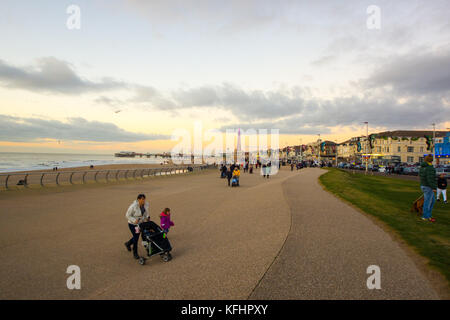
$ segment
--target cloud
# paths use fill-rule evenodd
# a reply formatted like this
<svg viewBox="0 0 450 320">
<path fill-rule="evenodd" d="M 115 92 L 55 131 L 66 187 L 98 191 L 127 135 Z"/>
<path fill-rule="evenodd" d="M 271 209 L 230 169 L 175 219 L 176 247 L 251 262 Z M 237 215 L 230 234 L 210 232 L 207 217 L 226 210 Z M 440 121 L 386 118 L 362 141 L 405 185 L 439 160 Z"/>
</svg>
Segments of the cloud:
<svg viewBox="0 0 450 320">
<path fill-rule="evenodd" d="M 126 86 L 124 83 L 116 81 L 110 78 L 103 78 L 101 81 L 95 82 L 84 79 L 77 74 L 72 66 L 67 62 L 51 57 L 45 57 L 37 60 L 36 66 L 30 66 L 18 67 L 11 65 L 0 59 L 0 84 L 10 88 L 23 89 L 38 92 L 72 94 L 78 94 L 90 91 L 99 91 L 117 89 Z"/>
<path fill-rule="evenodd" d="M 429 98 L 415 99 L 402 104 L 395 99 L 390 97 L 381 98 L 377 97 L 350 97 L 348 98 L 342 98 L 325 101 L 321 100 L 315 101 L 315 106 L 308 106 L 300 113 L 284 119 L 280 119 L 273 121 L 249 122 L 243 122 L 222 126 L 222 130 L 226 129 L 237 128 L 247 129 L 252 128 L 279 129 L 281 134 L 326 134 L 331 132 L 331 128 L 342 126 L 362 126 L 363 122 L 368 121 L 371 127 L 423 129 L 430 126 L 431 123 L 441 124 L 450 118 L 450 105 L 444 103 L 437 98 Z"/>
<path fill-rule="evenodd" d="M 332 55 L 325 55 L 327 56 L 323 56 L 311 62 L 312 65 L 315 66 L 322 66 L 330 63 L 336 60 L 337 57 Z"/>
<path fill-rule="evenodd" d="M 416 95 L 419 94 L 431 94 L 442 93 L 450 91 L 450 49 L 443 52 L 431 53 L 415 52 L 405 55 L 395 57 L 377 69 L 365 82 L 366 88 L 392 87 L 396 92 Z"/>
<path fill-rule="evenodd" d="M 269 91 L 255 90 L 246 91 L 239 87 L 228 83 L 225 83 L 219 86 L 206 86 L 184 90 L 178 90 L 173 93 L 172 97 L 181 108 L 188 108 L 193 107 L 202 108 L 215 107 L 229 112 L 233 115 L 243 120 L 258 119 L 272 119 L 290 115 L 301 112 L 304 104 L 304 99 L 300 96 L 304 92 L 298 86 L 286 91 L 276 90 Z M 220 115 L 224 116 L 223 111 Z"/>
<path fill-rule="evenodd" d="M 163 140 L 170 139 L 170 136 L 162 135 L 137 133 L 126 131 L 111 123 L 95 121 L 89 121 L 82 118 L 69 118 L 67 122 L 35 118 L 26 118 L 0 115 L 0 141 L 21 142 L 25 142 L 38 141 L 44 139 L 71 140 L 83 141 L 106 142 L 131 142 L 151 140 Z"/>
</svg>

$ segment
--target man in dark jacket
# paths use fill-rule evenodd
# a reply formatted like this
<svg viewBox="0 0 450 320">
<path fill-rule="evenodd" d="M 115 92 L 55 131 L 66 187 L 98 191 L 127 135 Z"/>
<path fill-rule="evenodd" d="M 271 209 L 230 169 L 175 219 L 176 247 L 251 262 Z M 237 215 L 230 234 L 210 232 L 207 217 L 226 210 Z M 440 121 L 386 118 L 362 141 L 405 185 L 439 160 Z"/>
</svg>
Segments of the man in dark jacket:
<svg viewBox="0 0 450 320">
<path fill-rule="evenodd" d="M 230 182 L 232 178 L 232 172 L 230 167 L 230 170 L 227 170 L 226 175 L 228 182 L 228 186 L 230 186 Z"/>
<path fill-rule="evenodd" d="M 431 217 L 433 208 L 435 201 L 434 191 L 437 189 L 436 171 L 432 163 L 433 161 L 433 155 L 427 155 L 422 163 L 419 171 L 420 181 L 420 187 L 424 194 L 423 214 L 422 219 L 424 220 L 435 221 Z"/>
<path fill-rule="evenodd" d="M 438 179 L 437 182 L 437 201 L 440 201 L 440 195 L 442 192 L 444 203 L 448 204 L 447 203 L 447 197 L 446 193 L 447 185 L 447 180 L 445 174 L 441 174 Z"/>
</svg>

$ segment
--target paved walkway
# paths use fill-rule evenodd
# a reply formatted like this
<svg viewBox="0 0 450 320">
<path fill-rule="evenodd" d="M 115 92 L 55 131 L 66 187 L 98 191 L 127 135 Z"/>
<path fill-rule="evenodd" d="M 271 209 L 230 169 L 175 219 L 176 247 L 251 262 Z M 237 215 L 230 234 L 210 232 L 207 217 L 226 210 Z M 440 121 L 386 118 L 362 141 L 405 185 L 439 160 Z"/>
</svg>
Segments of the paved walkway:
<svg viewBox="0 0 450 320">
<path fill-rule="evenodd" d="M 291 210 L 292 218 L 291 230 L 279 255 L 260 283 L 251 295 L 250 299 L 439 299 L 438 295 L 417 268 L 413 262 L 389 235 L 362 214 L 324 190 L 318 182 L 318 177 L 325 172 L 319 169 L 307 169 L 283 183 L 284 196 Z M 365 271 L 370 264 L 380 266 L 381 276 L 381 290 L 368 290 L 366 283 L 369 276 Z"/>
<path fill-rule="evenodd" d="M 287 170 L 269 179 L 263 179 L 261 175 L 242 173 L 240 188 L 227 187 L 226 179 L 219 179 L 219 172 L 214 170 L 186 176 L 159 177 L 120 185 L 86 186 L 62 188 L 49 192 L 43 189 L 35 193 L 0 194 L 0 299 L 207 299 L 246 299 L 277 255 L 288 233 L 290 225 L 290 211 L 283 197 L 282 182 L 293 175 Z M 146 193 L 150 202 L 150 216 L 159 223 L 159 214 L 165 206 L 171 208 L 175 227 L 170 231 L 169 238 L 173 247 L 173 260 L 165 264 L 158 256 L 149 259 L 145 266 L 140 266 L 122 244 L 131 237 L 125 218 L 125 213 L 129 205 L 139 193 Z M 81 290 L 68 290 L 66 286 L 66 270 L 69 265 L 78 265 L 81 269 Z"/>
<path fill-rule="evenodd" d="M 242 174 L 240 188 L 229 188 L 216 171 L 208 171 L 197 175 L 166 177 L 115 185 L 71 187 L 48 191 L 0 193 L 0 299 L 247 299 L 252 299 L 429 298 L 437 298 L 436 294 L 412 262 L 390 237 L 365 217 L 323 190 L 316 180 L 323 171 L 310 168 L 292 172 L 285 168 L 277 175 L 265 180 L 258 174 Z M 122 244 L 131 237 L 124 216 L 129 204 L 140 193 L 146 193 L 150 199 L 151 217 L 156 220 L 163 207 L 171 207 L 175 226 L 169 235 L 173 248 L 173 260 L 165 264 L 157 256 L 150 259 L 145 266 L 140 266 Z M 366 285 L 366 267 L 373 264 L 381 266 L 381 290 L 367 290 Z M 68 265 L 78 265 L 81 269 L 81 290 L 68 290 L 66 285 Z"/>
</svg>

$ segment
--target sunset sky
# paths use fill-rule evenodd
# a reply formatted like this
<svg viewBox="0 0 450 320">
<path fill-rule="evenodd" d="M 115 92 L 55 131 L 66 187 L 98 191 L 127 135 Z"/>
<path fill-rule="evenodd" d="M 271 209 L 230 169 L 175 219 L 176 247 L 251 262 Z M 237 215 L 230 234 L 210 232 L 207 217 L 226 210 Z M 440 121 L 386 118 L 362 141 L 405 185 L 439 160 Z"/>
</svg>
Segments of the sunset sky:
<svg viewBox="0 0 450 320">
<path fill-rule="evenodd" d="M 450 127 L 450 4 L 449 0 L 415 1 L 347 0 L 343 1 L 183 0 L 176 1 L 102 0 L 42 1 L 3 0 L 0 6 L 0 152 L 49 152 L 110 153 L 126 150 L 140 152 L 169 151 L 176 142 L 170 140 L 175 129 L 192 130 L 195 121 L 201 121 L 203 129 L 280 129 L 280 146 L 311 142 L 318 138 L 341 141 L 355 135 L 365 134 L 364 121 L 368 121 L 371 132 L 405 129 L 432 129 L 433 122 L 440 131 Z M 380 8 L 380 29 L 368 29 L 367 22 L 371 14 L 366 11 L 371 4 Z M 68 29 L 67 22 L 72 15 L 66 11 L 71 4 L 80 8 L 80 29 Z"/>
</svg>

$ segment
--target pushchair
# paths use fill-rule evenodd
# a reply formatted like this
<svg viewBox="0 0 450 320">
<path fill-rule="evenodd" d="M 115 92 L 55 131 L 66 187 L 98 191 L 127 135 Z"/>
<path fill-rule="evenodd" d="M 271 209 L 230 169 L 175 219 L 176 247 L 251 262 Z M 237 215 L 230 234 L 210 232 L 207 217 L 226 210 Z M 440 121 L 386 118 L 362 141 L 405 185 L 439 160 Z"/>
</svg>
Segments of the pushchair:
<svg viewBox="0 0 450 320">
<path fill-rule="evenodd" d="M 170 261 L 172 259 L 172 255 L 169 253 L 172 249 L 171 245 L 167 237 L 167 235 L 162 229 L 162 228 L 152 221 L 140 223 L 140 228 L 142 233 L 143 245 L 147 252 L 147 257 L 140 257 L 139 264 L 144 265 L 147 258 L 151 257 L 155 255 L 160 255 L 163 261 L 166 262 Z"/>
<path fill-rule="evenodd" d="M 233 176 L 232 178 L 231 185 L 232 187 L 239 186 L 239 178 L 237 176 Z"/>
</svg>

